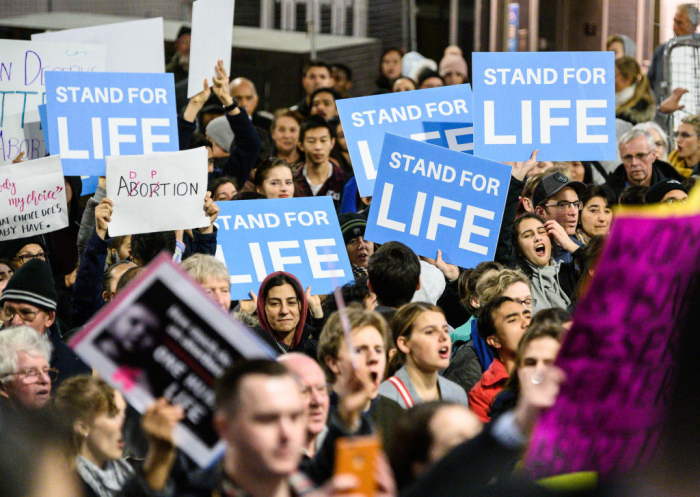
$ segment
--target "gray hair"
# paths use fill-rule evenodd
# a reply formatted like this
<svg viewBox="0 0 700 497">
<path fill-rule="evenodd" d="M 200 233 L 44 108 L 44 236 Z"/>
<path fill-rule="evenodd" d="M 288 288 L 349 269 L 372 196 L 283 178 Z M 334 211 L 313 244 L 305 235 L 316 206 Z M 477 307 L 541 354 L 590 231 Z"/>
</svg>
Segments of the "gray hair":
<svg viewBox="0 0 700 497">
<path fill-rule="evenodd" d="M 653 151 L 656 148 L 654 139 L 652 135 L 647 131 L 636 128 L 632 128 L 621 136 L 618 143 L 620 148 L 630 142 L 640 137 L 644 137 L 646 141 L 649 148 L 649 152 Z"/>
<path fill-rule="evenodd" d="M 648 132 L 652 129 L 658 133 L 664 143 L 663 148 L 663 158 L 664 160 L 669 151 L 669 141 L 668 136 L 665 132 L 660 125 L 653 121 L 649 121 L 641 123 L 634 126 L 632 129 L 637 129 Z"/>
<path fill-rule="evenodd" d="M 253 93 L 254 95 L 258 95 L 255 84 L 250 80 L 246 78 L 242 77 L 237 77 L 229 83 L 229 91 L 233 91 L 234 88 L 242 83 L 246 83 L 250 85 L 252 87 Z"/>
<path fill-rule="evenodd" d="M 189 257 L 181 263 L 181 267 L 196 281 L 202 285 L 209 278 L 225 280 L 230 283 L 230 274 L 225 265 L 213 256 L 197 253 Z"/>
<path fill-rule="evenodd" d="M 11 381 L 11 377 L 6 375 L 17 372 L 18 355 L 20 351 L 33 356 L 42 355 L 49 363 L 53 347 L 48 338 L 39 334 L 35 329 L 25 325 L 23 325 L 0 332 L 0 382 L 5 383 Z"/>
</svg>

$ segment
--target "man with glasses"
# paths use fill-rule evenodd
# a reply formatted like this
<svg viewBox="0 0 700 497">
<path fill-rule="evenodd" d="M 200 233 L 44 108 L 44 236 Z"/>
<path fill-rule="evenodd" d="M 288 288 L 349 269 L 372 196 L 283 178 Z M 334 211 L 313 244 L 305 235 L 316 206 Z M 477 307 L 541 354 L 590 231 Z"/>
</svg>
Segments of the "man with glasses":
<svg viewBox="0 0 700 497">
<path fill-rule="evenodd" d="M 606 184 L 614 192 L 616 199 L 628 186 L 639 186 L 650 187 L 661 181 L 668 179 L 673 179 L 680 182 L 685 179 L 670 165 L 661 161 L 655 161 L 654 151 L 656 147 L 653 136 L 649 132 L 638 129 L 632 129 L 619 138 L 619 149 L 622 162 L 610 176 Z"/>
<path fill-rule="evenodd" d="M 48 263 L 34 257 L 21 266 L 13 275 L 0 296 L 0 315 L 3 331 L 0 331 L 0 336 L 4 335 L 6 329 L 14 328 L 26 325 L 35 330 L 39 335 L 48 339 L 53 348 L 53 352 L 50 356 L 50 367 L 60 370 L 60 374 L 57 379 L 58 383 L 72 376 L 79 374 L 90 374 L 91 371 L 63 341 L 56 322 L 56 306 L 58 296 Z"/>
<path fill-rule="evenodd" d="M 57 371 L 49 367 L 49 360 L 52 350 L 51 342 L 28 326 L 20 326 L 0 333 L 0 400 L 0 412 L 7 410 L 33 410 L 43 408 L 50 399 L 52 383 L 57 377 Z"/>
<path fill-rule="evenodd" d="M 19 239 L 3 242 L 0 246 L 0 258 L 8 260 L 15 271 L 29 260 L 37 258 L 44 261 L 48 261 L 48 253 L 40 236 Z"/>
<path fill-rule="evenodd" d="M 663 203 L 666 204 L 680 204 L 687 203 L 688 195 L 688 189 L 683 184 L 676 180 L 664 180 L 651 187 L 644 198 L 647 204 Z"/>
<path fill-rule="evenodd" d="M 585 192 L 587 188 L 583 183 L 576 181 L 570 181 L 563 173 L 555 172 L 544 177 L 536 186 L 533 195 L 533 204 L 535 208 L 535 213 L 545 221 L 544 225 L 548 234 L 552 235 L 555 231 L 564 231 L 571 242 L 565 246 L 553 243 L 553 256 L 556 261 L 572 262 L 573 258 L 571 253 L 577 249 L 581 244 L 575 236 L 579 218 L 579 212 L 582 206 L 579 196 Z M 561 236 L 554 239 L 563 239 L 567 237 Z"/>
</svg>

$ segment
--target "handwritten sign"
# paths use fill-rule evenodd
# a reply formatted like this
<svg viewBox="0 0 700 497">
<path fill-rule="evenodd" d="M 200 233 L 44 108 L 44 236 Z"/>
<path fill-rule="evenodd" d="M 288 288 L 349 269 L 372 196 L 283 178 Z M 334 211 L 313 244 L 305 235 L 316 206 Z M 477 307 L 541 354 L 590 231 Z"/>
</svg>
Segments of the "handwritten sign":
<svg viewBox="0 0 700 497">
<path fill-rule="evenodd" d="M 202 83 L 205 78 L 213 86 L 214 68 L 218 60 L 222 60 L 227 73 L 230 74 L 232 45 L 234 10 L 234 0 L 197 0 L 192 5 L 192 33 L 191 38 L 188 89 L 188 99 L 202 91 Z"/>
<path fill-rule="evenodd" d="M 153 261 L 141 276 L 97 314 L 70 343 L 78 355 L 113 386 L 121 391 L 129 403 L 141 413 L 159 396 L 185 409 L 185 418 L 175 429 L 175 439 L 178 446 L 201 467 L 208 467 L 223 451 L 223 444 L 212 428 L 212 416 L 215 405 L 214 383 L 227 368 L 244 358 L 273 358 L 275 353 L 242 325 L 228 316 L 180 269 L 172 263 L 170 254 L 163 254 Z"/>
<path fill-rule="evenodd" d="M 473 120 L 471 87 L 467 84 L 415 91 L 395 93 L 339 100 L 337 106 L 351 157 L 359 191 L 362 196 L 372 196 L 385 132 L 448 148 L 456 151 L 472 153 L 473 149 L 472 124 Z"/>
<path fill-rule="evenodd" d="M 527 465 L 536 477 L 583 471 L 597 471 L 603 481 L 634 471 L 641 472 L 651 463 L 661 444 L 678 365 L 680 327 L 686 310 L 697 314 L 697 309 L 686 304 L 692 293 L 691 286 L 697 284 L 700 268 L 697 259 L 685 256 L 700 251 L 700 191 L 695 189 L 689 203 L 674 214 L 667 208 L 617 214 L 588 292 L 576 309 L 573 326 L 562 346 L 556 364 L 566 372 L 567 381 L 563 384 L 555 405 L 543 415 L 535 429 L 527 458 Z"/>
<path fill-rule="evenodd" d="M 384 141 L 375 190 L 365 235 L 366 239 L 379 243 L 395 240 L 404 243 L 420 255 L 435 258 L 439 248 L 446 262 L 463 267 L 473 267 L 480 262 L 493 259 L 497 242 L 510 179 L 511 167 L 447 149 L 386 133 Z"/>
<path fill-rule="evenodd" d="M 474 112 L 474 151 L 477 156 L 499 161 L 526 160 L 535 149 L 539 149 L 538 160 L 614 160 L 616 155 L 615 122 L 615 81 L 614 54 L 610 52 L 525 52 L 521 53 L 473 53 Z"/>
<path fill-rule="evenodd" d="M 135 73 L 163 73 L 165 68 L 165 57 L 163 47 L 163 18 L 154 18 L 66 30 L 33 34 L 31 40 L 52 43 L 56 42 L 85 43 L 104 45 L 107 49 L 106 67 L 104 70 L 110 72 Z"/>
<path fill-rule="evenodd" d="M 109 235 L 114 236 L 172 230 L 201 228 L 209 226 L 210 221 L 203 211 L 204 201 L 207 190 L 207 150 L 203 147 L 186 151 L 138 156 L 107 157 L 106 196 L 114 202 L 114 209 L 109 226 Z"/>
<path fill-rule="evenodd" d="M 68 213 L 65 186 L 60 157 L 52 156 L 41 159 L 0 167 L 0 240 L 12 240 L 55 231 L 68 226 Z"/>
<path fill-rule="evenodd" d="M 50 153 L 62 155 L 65 174 L 99 176 L 105 175 L 105 156 L 141 155 L 156 152 L 177 151 L 179 147 L 176 120 L 174 82 L 172 74 L 92 73 L 88 74 L 48 73 L 47 78 L 47 107 Z"/>
<path fill-rule="evenodd" d="M 354 279 L 332 199 L 326 196 L 318 197 L 219 202 L 220 212 L 216 224 L 218 228 L 216 257 L 226 264 L 231 274 L 231 296 L 233 300 L 250 298 L 249 294 L 251 290 L 257 293 L 260 285 L 267 275 L 276 271 L 286 271 L 295 275 L 304 287 L 311 286 L 314 295 L 332 293 L 336 284 L 341 285 Z"/>
<path fill-rule="evenodd" d="M 44 43 L 13 40 L 0 40 L 0 164 L 8 164 L 23 151 L 29 160 L 45 157 L 46 151 L 43 134 L 39 125 L 38 106 L 46 102 L 45 91 L 45 75 L 52 71 L 80 73 L 105 70 L 106 48 L 102 46 L 71 43 Z"/>
</svg>

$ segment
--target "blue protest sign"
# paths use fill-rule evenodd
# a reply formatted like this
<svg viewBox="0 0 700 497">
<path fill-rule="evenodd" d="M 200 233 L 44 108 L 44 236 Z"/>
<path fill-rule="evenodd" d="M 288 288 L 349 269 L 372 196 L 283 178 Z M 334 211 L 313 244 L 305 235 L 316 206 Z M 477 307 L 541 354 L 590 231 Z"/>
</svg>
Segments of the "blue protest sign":
<svg viewBox="0 0 700 497">
<path fill-rule="evenodd" d="M 359 191 L 362 196 L 372 196 L 385 132 L 427 142 L 462 152 L 472 153 L 473 148 L 472 127 L 472 93 L 469 84 L 460 85 L 339 100 L 337 106 L 352 162 Z"/>
<path fill-rule="evenodd" d="M 231 296 L 233 300 L 250 298 L 249 291 L 258 292 L 260 284 L 268 274 L 277 271 L 286 271 L 295 275 L 305 288 L 311 286 L 313 294 L 330 294 L 337 285 L 342 285 L 354 279 L 332 199 L 326 196 L 316 197 L 218 202 L 220 211 L 216 224 L 218 228 L 216 257 L 226 264 L 231 274 Z"/>
<path fill-rule="evenodd" d="M 46 80 L 48 125 L 50 152 L 53 156 L 60 154 L 66 175 L 105 176 L 105 156 L 140 155 L 156 152 L 175 151 L 179 149 L 177 130 L 174 82 L 172 74 L 46 72 Z"/>
<path fill-rule="evenodd" d="M 521 53 L 473 53 L 474 112 L 474 152 L 477 156 L 500 161 L 525 161 L 535 149 L 539 149 L 538 160 L 614 160 L 616 156 L 615 111 L 615 83 L 614 54 L 610 52 L 525 52 Z"/>
<path fill-rule="evenodd" d="M 399 241 L 410 247 L 419 255 L 435 258 L 439 248 L 446 262 L 463 267 L 473 267 L 481 261 L 493 260 L 503 214 L 512 168 L 506 165 L 386 133 L 379 166 L 377 179 L 366 231 L 365 238 L 377 243 Z"/>
</svg>

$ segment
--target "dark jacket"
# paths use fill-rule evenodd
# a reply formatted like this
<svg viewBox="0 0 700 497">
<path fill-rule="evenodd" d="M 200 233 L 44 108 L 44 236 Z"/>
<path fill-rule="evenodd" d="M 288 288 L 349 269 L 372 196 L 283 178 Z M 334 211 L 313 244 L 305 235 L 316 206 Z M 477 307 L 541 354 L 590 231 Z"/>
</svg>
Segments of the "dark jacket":
<svg viewBox="0 0 700 497">
<path fill-rule="evenodd" d="M 651 186 L 665 179 L 673 179 L 681 182 L 686 179 L 674 168 L 669 164 L 663 161 L 657 160 L 652 164 L 652 177 L 650 185 Z M 626 170 L 624 164 L 620 164 L 609 177 L 606 184 L 613 192 L 617 200 L 621 194 L 629 184 Z"/>
<path fill-rule="evenodd" d="M 345 184 L 348 179 L 347 174 L 337 165 L 333 161 L 329 161 L 332 167 L 332 176 L 326 180 L 318 192 L 315 196 L 332 196 L 336 211 L 340 210 L 341 198 Z M 309 184 L 304 175 L 304 167 L 303 165 L 294 172 L 295 197 L 310 197 L 314 195 Z"/>
<path fill-rule="evenodd" d="M 59 323 L 55 323 L 45 332 L 53 347 L 53 351 L 51 357 L 50 366 L 58 370 L 58 376 L 57 380 L 52 382 L 52 389 L 55 390 L 63 381 L 74 376 L 81 375 L 88 375 L 92 373 L 92 368 L 83 362 L 63 340 Z"/>
</svg>

